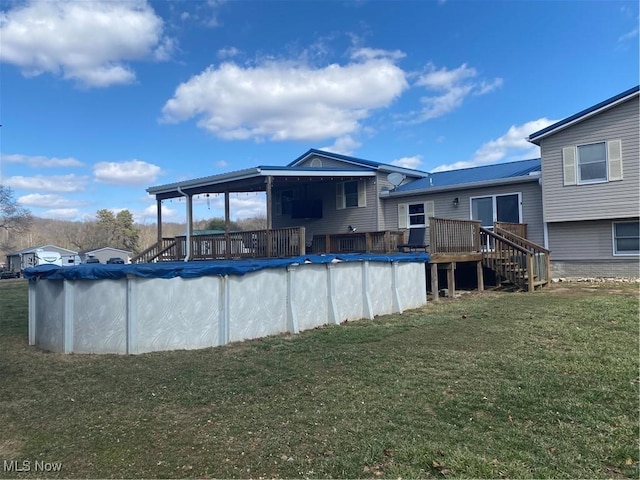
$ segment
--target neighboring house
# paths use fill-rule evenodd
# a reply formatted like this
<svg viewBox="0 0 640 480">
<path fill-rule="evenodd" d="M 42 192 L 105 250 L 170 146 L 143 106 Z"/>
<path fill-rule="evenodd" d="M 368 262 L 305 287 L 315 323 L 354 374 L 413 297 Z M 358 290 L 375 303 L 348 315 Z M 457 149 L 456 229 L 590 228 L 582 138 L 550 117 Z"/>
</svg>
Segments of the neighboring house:
<svg viewBox="0 0 640 480">
<path fill-rule="evenodd" d="M 39 246 L 26 248 L 9 254 L 7 254 L 7 270 L 10 270 L 14 272 L 19 272 L 25 268 L 36 266 L 38 264 L 36 256 L 37 258 L 38 251 L 51 252 L 56 252 L 60 254 L 62 261 L 62 265 L 74 265 L 78 263 L 78 259 L 77 252 L 50 244 Z"/>
<path fill-rule="evenodd" d="M 639 276 L 640 159 L 639 138 L 640 127 L 639 108 L 639 88 L 637 86 L 530 135 L 528 140 L 541 147 L 542 173 L 542 202 L 546 239 L 545 246 L 551 250 L 553 276 Z"/>
<path fill-rule="evenodd" d="M 97 258 L 101 263 L 105 263 L 111 258 L 118 258 L 122 259 L 126 263 L 130 263 L 130 259 L 133 254 L 133 252 L 121 249 L 110 247 L 105 247 L 97 249 L 83 251 L 79 253 L 82 262 L 85 262 L 89 258 Z"/>
</svg>

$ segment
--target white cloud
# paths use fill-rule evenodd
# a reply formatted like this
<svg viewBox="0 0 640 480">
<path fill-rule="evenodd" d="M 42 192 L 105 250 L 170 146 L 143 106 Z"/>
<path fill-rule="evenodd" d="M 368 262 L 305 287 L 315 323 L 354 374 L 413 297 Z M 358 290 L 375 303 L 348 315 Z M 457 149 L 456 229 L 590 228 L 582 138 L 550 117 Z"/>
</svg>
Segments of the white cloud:
<svg viewBox="0 0 640 480">
<path fill-rule="evenodd" d="M 333 64 L 318 68 L 301 63 L 270 61 L 251 67 L 240 66 L 232 62 L 224 63 L 217 67 L 212 66 L 178 86 L 173 96 L 163 107 L 161 121 L 175 124 L 197 117 L 199 126 L 224 139 L 247 140 L 298 140 L 311 141 L 344 136 L 360 131 L 362 121 L 370 116 L 372 110 L 387 107 L 408 87 L 404 71 L 394 64 L 394 60 L 399 54 L 391 52 L 385 56 L 383 51 L 367 51 L 357 50 L 357 59 L 346 65 Z"/>
<path fill-rule="evenodd" d="M 233 219 L 249 218 L 266 215 L 266 198 L 264 193 L 254 194 L 249 195 L 240 193 L 241 194 L 230 194 L 229 202 L 230 208 L 230 217 Z M 211 208 L 217 210 L 224 212 L 224 196 L 220 195 L 212 198 L 211 203 Z"/>
<path fill-rule="evenodd" d="M 53 194 L 40 194 L 36 193 L 22 196 L 17 198 L 17 202 L 23 205 L 31 207 L 49 207 L 47 208 L 55 207 L 59 208 L 66 207 L 73 207 L 86 205 L 86 202 L 69 200 L 59 195 Z"/>
<path fill-rule="evenodd" d="M 639 28 L 637 27 L 630 31 L 620 36 L 618 40 L 621 43 L 625 43 L 631 41 L 632 41 L 638 37 L 639 33 Z"/>
<path fill-rule="evenodd" d="M 47 176 L 39 175 L 31 177 L 19 176 L 10 177 L 4 180 L 4 185 L 14 188 L 26 190 L 30 190 L 54 192 L 74 192 L 84 190 L 88 179 L 86 176 L 81 176 L 72 174 L 67 175 L 53 176 Z"/>
<path fill-rule="evenodd" d="M 489 164 L 498 163 L 502 161 L 512 161 L 540 157 L 539 147 L 525 140 L 531 134 L 557 122 L 552 120 L 541 118 L 518 126 L 514 125 L 510 127 L 507 133 L 496 139 L 483 144 L 474 154 L 471 160 L 456 162 L 452 164 L 441 165 L 430 171 L 435 172 L 466 168 Z"/>
<path fill-rule="evenodd" d="M 122 1 L 38 1 L 32 0 L 0 14 L 0 34 L 2 38 L 1 61 L 19 66 L 25 76 L 36 76 L 46 72 L 76 81 L 87 87 L 105 87 L 110 85 L 130 83 L 135 80 L 135 73 L 125 62 L 150 58 L 166 60 L 176 46 L 174 40 L 163 37 L 163 21 L 144 0 Z"/>
<path fill-rule="evenodd" d="M 225 48 L 218 50 L 217 54 L 218 58 L 224 59 L 231 58 L 237 56 L 240 52 L 237 48 L 233 47 L 227 47 L 229 48 Z"/>
<path fill-rule="evenodd" d="M 133 211 L 132 214 L 136 223 L 144 223 L 148 221 L 156 222 L 157 218 L 157 204 L 153 204 L 141 211 Z M 178 211 L 169 207 L 164 202 L 162 205 L 162 216 L 163 222 L 172 220 L 179 219 Z"/>
<path fill-rule="evenodd" d="M 352 138 L 349 134 L 341 137 L 337 138 L 333 144 L 329 146 L 321 147 L 321 150 L 325 150 L 327 151 L 344 155 L 352 155 L 357 148 L 361 146 L 361 143 Z"/>
<path fill-rule="evenodd" d="M 391 164 L 394 165 L 406 168 L 416 169 L 423 163 L 421 154 L 409 157 L 403 157 L 392 161 Z"/>
<path fill-rule="evenodd" d="M 434 64 L 429 63 L 426 68 L 426 72 L 420 75 L 413 86 L 422 87 L 434 93 L 420 98 L 424 108 L 410 115 L 411 122 L 417 123 L 442 116 L 460 107 L 469 94 L 477 96 L 486 94 L 502 86 L 503 82 L 502 78 L 495 78 L 491 80 L 477 80 L 478 73 L 475 68 L 469 67 L 466 63 L 457 68 L 451 70 L 444 67 L 438 69 Z"/>
<path fill-rule="evenodd" d="M 40 217 L 61 220 L 68 220 L 72 221 L 77 219 L 80 213 L 79 209 L 69 208 L 60 208 L 56 209 L 52 209 L 42 212 L 37 215 Z"/>
<path fill-rule="evenodd" d="M 224 160 L 220 160 L 216 162 L 215 161 L 215 166 L 219 168 L 224 168 L 228 166 L 228 162 L 227 162 Z"/>
<path fill-rule="evenodd" d="M 83 166 L 83 163 L 72 157 L 63 158 L 39 156 L 32 156 L 17 154 L 7 154 L 1 156 L 1 162 L 18 163 L 26 164 L 34 168 L 65 167 L 78 167 Z"/>
<path fill-rule="evenodd" d="M 122 185 L 143 185 L 155 181 L 162 171 L 159 166 L 138 160 L 132 160 L 124 162 L 103 162 L 97 163 L 94 167 L 94 174 L 96 181 L 103 183 Z"/>
</svg>

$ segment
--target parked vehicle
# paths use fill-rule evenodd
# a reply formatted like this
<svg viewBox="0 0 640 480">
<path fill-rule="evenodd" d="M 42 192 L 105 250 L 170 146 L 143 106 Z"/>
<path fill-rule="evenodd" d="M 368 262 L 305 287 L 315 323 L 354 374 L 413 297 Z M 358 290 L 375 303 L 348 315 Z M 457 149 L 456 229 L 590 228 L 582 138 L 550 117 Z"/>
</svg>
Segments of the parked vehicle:
<svg viewBox="0 0 640 480">
<path fill-rule="evenodd" d="M 99 259 L 94 257 L 90 257 L 85 260 L 84 264 L 99 264 L 101 263 Z"/>
<path fill-rule="evenodd" d="M 51 265 L 62 266 L 62 258 L 60 253 L 53 251 L 49 251 L 37 250 L 35 253 L 35 262 L 34 266 L 47 265 Z"/>
<path fill-rule="evenodd" d="M 123 264 L 125 263 L 124 260 L 118 257 L 111 257 L 113 258 L 109 258 L 106 263 L 109 264 Z"/>
<path fill-rule="evenodd" d="M 0 279 L 5 279 L 20 278 L 20 272 L 16 272 L 9 270 L 4 270 L 0 271 Z"/>
</svg>

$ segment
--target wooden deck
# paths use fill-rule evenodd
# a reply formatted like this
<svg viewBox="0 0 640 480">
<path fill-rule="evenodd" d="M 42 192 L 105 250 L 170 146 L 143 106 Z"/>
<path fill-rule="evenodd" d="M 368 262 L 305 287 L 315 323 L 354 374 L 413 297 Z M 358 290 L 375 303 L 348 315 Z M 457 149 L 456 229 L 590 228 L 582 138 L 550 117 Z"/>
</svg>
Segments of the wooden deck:
<svg viewBox="0 0 640 480">
<path fill-rule="evenodd" d="M 482 227 L 480 221 L 457 220 L 437 218 L 430 218 L 430 238 L 431 276 L 433 300 L 439 300 L 438 270 L 447 270 L 447 289 L 450 296 L 455 294 L 455 270 L 458 263 L 475 263 L 478 287 L 481 292 L 484 288 L 484 267 L 488 268 L 496 273 L 498 280 L 508 282 L 523 290 L 533 291 L 538 287 L 549 283 L 550 262 L 549 251 L 526 239 L 527 225 L 523 224 L 496 222 L 491 230 Z"/>
<path fill-rule="evenodd" d="M 404 241 L 404 232 L 398 231 L 358 232 L 343 234 L 314 235 L 308 249 L 305 227 L 293 227 L 290 228 L 234 232 L 208 235 L 180 236 L 173 238 L 165 238 L 145 250 L 131 260 L 132 263 L 143 263 L 163 261 L 259 258 L 279 258 L 303 255 L 310 253 L 393 253 L 397 251 L 397 246 Z"/>
<path fill-rule="evenodd" d="M 484 289 L 483 269 L 488 268 L 495 272 L 499 282 L 509 282 L 521 289 L 530 291 L 549 282 L 550 262 L 548 250 L 526 239 L 527 224 L 495 223 L 492 229 L 482 228 L 480 221 L 447 219 L 432 217 L 429 221 L 428 252 L 430 256 L 431 280 L 433 299 L 438 300 L 438 270 L 447 270 L 447 289 L 450 296 L 455 293 L 455 267 L 462 262 L 475 264 L 479 291 Z M 187 260 L 235 259 L 258 258 L 278 258 L 304 255 L 308 253 L 398 253 L 398 246 L 405 243 L 406 234 L 402 231 L 357 232 L 336 234 L 315 235 L 308 243 L 304 226 L 278 229 L 233 232 L 211 235 L 180 236 L 172 239 L 164 238 L 132 259 L 132 263 Z"/>
</svg>

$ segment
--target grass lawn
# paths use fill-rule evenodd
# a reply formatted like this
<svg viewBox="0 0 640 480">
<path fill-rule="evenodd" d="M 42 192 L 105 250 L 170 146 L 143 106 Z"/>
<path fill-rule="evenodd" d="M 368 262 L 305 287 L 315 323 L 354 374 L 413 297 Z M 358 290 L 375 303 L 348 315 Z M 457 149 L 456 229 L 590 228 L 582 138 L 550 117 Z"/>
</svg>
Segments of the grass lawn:
<svg viewBox="0 0 640 480">
<path fill-rule="evenodd" d="M 638 478 L 639 311 L 638 284 L 557 284 L 541 292 L 471 294 L 408 312 L 308 331 L 296 336 L 285 335 L 210 349 L 125 356 L 70 355 L 47 353 L 27 345 L 27 286 L 24 280 L 0 280 L 0 458 L 1 478 L 70 477 L 130 478 L 187 477 L 439 478 L 446 477 L 504 478 Z M 36 461 L 62 464 L 60 472 L 35 471 Z M 13 461 L 29 461 L 29 471 L 10 470 Z"/>
</svg>

